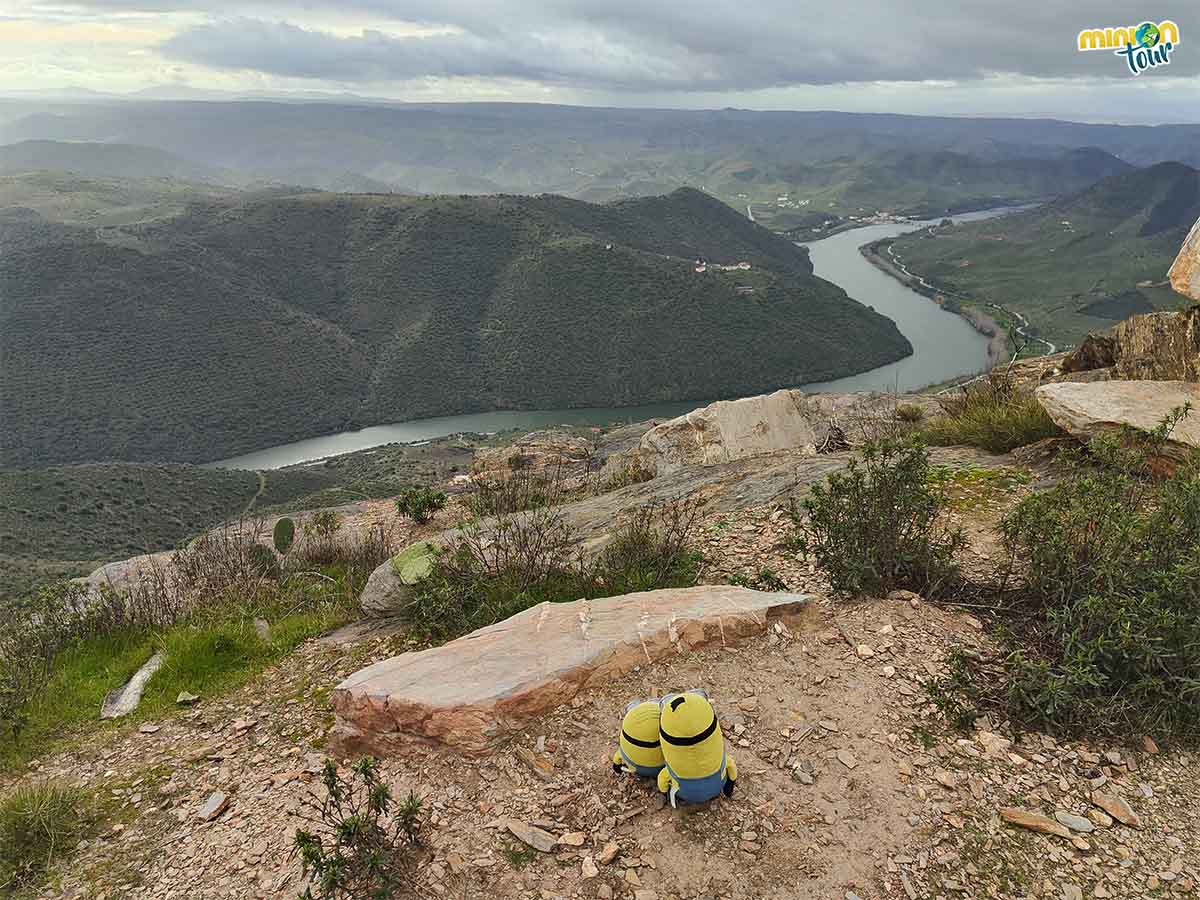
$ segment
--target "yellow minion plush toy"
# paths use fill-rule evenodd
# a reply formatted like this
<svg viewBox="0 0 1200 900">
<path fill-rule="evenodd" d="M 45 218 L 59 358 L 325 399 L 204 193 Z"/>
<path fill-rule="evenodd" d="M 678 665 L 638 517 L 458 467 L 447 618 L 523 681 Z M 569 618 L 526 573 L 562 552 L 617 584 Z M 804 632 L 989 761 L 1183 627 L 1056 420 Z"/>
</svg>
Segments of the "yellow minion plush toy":
<svg viewBox="0 0 1200 900">
<path fill-rule="evenodd" d="M 736 763 L 725 752 L 723 735 L 713 707 L 703 692 L 691 691 L 666 696 L 661 700 L 659 732 L 665 765 L 658 775 L 658 789 L 669 796 L 673 807 L 678 799 L 691 803 L 707 802 L 723 792 L 727 797 L 732 795 L 737 777 Z"/>
<path fill-rule="evenodd" d="M 612 758 L 614 772 L 625 771 L 641 777 L 658 777 L 664 764 L 659 735 L 659 722 L 660 708 L 658 699 L 634 701 L 627 706 L 622 722 L 618 748 Z"/>
</svg>

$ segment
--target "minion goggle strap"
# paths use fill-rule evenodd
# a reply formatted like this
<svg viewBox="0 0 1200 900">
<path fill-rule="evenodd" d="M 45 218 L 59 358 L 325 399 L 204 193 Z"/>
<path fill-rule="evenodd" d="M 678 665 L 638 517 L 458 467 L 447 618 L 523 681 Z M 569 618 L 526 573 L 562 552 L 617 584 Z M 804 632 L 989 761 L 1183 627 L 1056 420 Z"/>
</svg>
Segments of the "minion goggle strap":
<svg viewBox="0 0 1200 900">
<path fill-rule="evenodd" d="M 662 739 L 675 746 L 689 746 L 701 743 L 711 736 L 717 730 L 718 724 L 715 712 L 712 721 L 703 731 L 696 735 L 688 737 L 681 737 L 670 735 L 660 726 L 660 734 Z"/>
<path fill-rule="evenodd" d="M 679 692 L 673 692 L 667 694 L 659 700 L 660 709 L 670 704 L 672 700 L 684 694 L 694 694 L 709 700 L 709 696 L 706 690 L 701 688 L 694 688 Z"/>
<path fill-rule="evenodd" d="M 635 738 L 622 729 L 622 736 L 625 741 L 632 745 L 643 748 L 652 749 L 660 746 L 660 740 L 646 741 Z"/>
</svg>

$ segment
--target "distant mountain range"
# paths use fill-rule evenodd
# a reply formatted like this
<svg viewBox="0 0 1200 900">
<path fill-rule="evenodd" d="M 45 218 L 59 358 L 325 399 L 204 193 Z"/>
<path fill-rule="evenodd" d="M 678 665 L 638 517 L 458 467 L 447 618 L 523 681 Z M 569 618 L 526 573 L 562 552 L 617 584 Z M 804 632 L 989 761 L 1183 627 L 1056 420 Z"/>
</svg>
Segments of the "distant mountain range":
<svg viewBox="0 0 1200 900">
<path fill-rule="evenodd" d="M 73 224 L 94 211 L 89 203 L 53 221 L 35 208 L 38 191 L 25 191 L 29 202 L 0 212 L 0 379 L 5 385 L 5 427 L 0 435 L 0 465 L 23 466 L 94 460 L 204 461 L 327 432 L 432 415 L 506 408 L 604 406 L 752 394 L 861 372 L 904 357 L 912 348 L 892 323 L 814 275 L 805 251 L 696 189 L 597 206 L 556 196 L 424 198 L 313 193 L 287 196 L 198 193 L 188 204 L 184 186 L 170 185 L 184 209 L 136 222 L 90 227 Z M 695 271 L 697 256 L 716 264 L 749 263 L 749 269 Z M 100 189 L 77 178 L 67 196 L 94 196 Z M 101 180 L 109 198 L 120 181 Z"/>
<path fill-rule="evenodd" d="M 43 140 L 116 142 L 155 148 L 215 169 L 238 173 L 247 182 L 264 180 L 315 187 L 438 193 L 552 192 L 594 201 L 665 193 L 683 185 L 697 187 L 738 207 L 747 201 L 764 202 L 763 215 L 778 214 L 781 224 L 814 211 L 844 215 L 879 209 L 926 215 L 993 201 L 1027 201 L 1079 189 L 1096 162 L 1114 157 L 1137 167 L 1172 160 L 1200 166 L 1200 125 L 1132 126 L 1092 125 L 1049 120 L 956 118 L 817 112 L 702 111 L 586 108 L 533 104 L 406 104 L 251 101 L 73 101 L 48 99 L 0 99 L 0 142 Z M 1110 167 L 1095 177 L 1118 173 Z"/>
<path fill-rule="evenodd" d="M 1200 217 L 1200 171 L 1181 163 L 1168 162 L 1110 177 L 1083 190 L 1024 213 L 1002 218 L 912 233 L 897 240 L 892 249 L 908 267 L 939 286 L 987 302 L 998 303 L 1027 316 L 1039 333 L 1059 345 L 1077 343 L 1089 331 L 1101 329 L 1133 314 L 1177 307 L 1187 302 L 1166 284 L 1166 274 L 1191 225 Z"/>
</svg>

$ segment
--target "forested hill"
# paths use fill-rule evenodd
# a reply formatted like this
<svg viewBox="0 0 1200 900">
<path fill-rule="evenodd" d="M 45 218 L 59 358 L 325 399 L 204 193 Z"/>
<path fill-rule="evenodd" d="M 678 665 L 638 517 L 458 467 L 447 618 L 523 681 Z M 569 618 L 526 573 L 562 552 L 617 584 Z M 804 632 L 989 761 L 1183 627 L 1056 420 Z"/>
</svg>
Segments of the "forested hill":
<svg viewBox="0 0 1200 900">
<path fill-rule="evenodd" d="M 201 200 L 175 218 L 100 229 L 46 224 L 26 209 L 0 213 L 0 376 L 6 391 L 0 465 L 23 466 L 94 460 L 205 461 L 330 431 L 425 416 L 501 408 L 617 405 L 758 393 L 863 371 L 902 357 L 912 349 L 891 321 L 847 297 L 841 289 L 812 275 L 806 252 L 700 192 L 684 188 L 670 195 L 597 206 L 556 197 L 422 197 L 314 194 Z M 750 270 L 695 272 L 696 255 L 718 264 L 747 260 Z"/>
</svg>

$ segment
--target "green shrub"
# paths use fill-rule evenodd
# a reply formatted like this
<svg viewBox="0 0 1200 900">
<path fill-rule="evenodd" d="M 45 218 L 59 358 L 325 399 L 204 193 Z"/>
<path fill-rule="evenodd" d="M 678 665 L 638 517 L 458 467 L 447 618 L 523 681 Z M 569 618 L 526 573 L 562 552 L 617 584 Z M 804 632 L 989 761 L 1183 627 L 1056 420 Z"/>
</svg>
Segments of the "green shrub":
<svg viewBox="0 0 1200 900">
<path fill-rule="evenodd" d="M 294 837 L 294 849 L 300 858 L 304 877 L 310 878 L 301 900 L 382 900 L 410 892 L 416 863 L 410 850 L 420 843 L 420 800 L 413 792 L 397 804 L 388 786 L 379 778 L 376 760 L 364 757 L 353 764 L 349 779 L 342 776 L 333 760 L 327 760 L 322 771 L 323 796 L 320 802 L 309 800 L 305 817 L 317 827 L 313 830 L 298 829 Z"/>
<path fill-rule="evenodd" d="M 925 409 L 920 405 L 909 403 L 897 405 L 895 413 L 897 419 L 902 422 L 911 424 L 919 422 L 925 417 Z"/>
<path fill-rule="evenodd" d="M 963 659 L 953 688 L 974 704 L 1002 704 L 1017 721 L 1040 727 L 1065 728 L 1086 727 L 1117 733 L 1200 734 L 1200 459 L 1194 459 L 1163 481 L 1152 476 L 1164 440 L 1186 410 L 1180 410 L 1151 435 L 1100 438 L 1090 444 L 1090 458 L 1077 460 L 1068 478 L 1053 487 L 1028 497 L 1001 523 L 1018 581 L 1007 655 L 1001 660 L 979 665 Z"/>
<path fill-rule="evenodd" d="M 295 537 L 295 522 L 289 517 L 281 517 L 275 524 L 273 532 L 273 543 L 276 551 L 281 555 L 286 555 L 293 545 Z"/>
<path fill-rule="evenodd" d="M 928 421 L 921 429 L 927 443 L 941 446 L 958 445 L 973 446 L 995 453 L 1003 453 L 1062 433 L 1031 393 L 1021 391 L 1003 374 L 996 373 L 939 399 L 943 414 Z"/>
<path fill-rule="evenodd" d="M 803 514 L 793 506 L 792 517 L 798 529 L 796 543 L 804 557 L 812 558 L 825 571 L 835 591 L 853 595 L 883 595 L 896 588 L 906 588 L 933 596 L 958 575 L 953 555 L 966 543 L 960 531 L 947 530 L 937 522 L 943 505 L 942 495 L 932 484 L 928 452 L 921 441 L 888 439 L 866 444 L 860 459 L 852 459 L 845 470 L 831 474 L 824 485 L 814 485 L 810 496 L 802 504 Z"/>
<path fill-rule="evenodd" d="M 565 602 L 661 588 L 694 585 L 698 580 L 700 557 L 689 548 L 698 517 L 698 507 L 690 502 L 646 507 L 632 514 L 607 546 L 590 561 L 580 553 L 578 537 L 554 507 L 543 507 L 500 516 L 486 528 L 477 521 L 464 526 L 459 537 L 440 552 L 430 574 L 421 580 L 403 614 L 415 633 L 433 641 L 447 640 L 494 623 L 543 602 Z"/>
<path fill-rule="evenodd" d="M 332 537 L 340 530 L 342 523 L 337 513 L 331 509 L 322 509 L 313 513 L 303 526 L 306 537 L 313 537 L 319 539 L 326 539 Z"/>
<path fill-rule="evenodd" d="M 447 497 L 445 493 L 428 487 L 413 486 L 405 489 L 397 499 L 397 507 L 400 514 L 408 517 L 418 524 L 423 524 L 429 521 L 432 516 L 446 505 Z"/>
<path fill-rule="evenodd" d="M 0 896 L 11 896 L 22 890 L 31 888 L 43 881 L 57 859 L 72 852 L 80 839 L 89 831 L 91 814 L 85 802 L 86 796 L 81 789 L 50 781 L 17 786 L 0 804 Z"/>
</svg>

